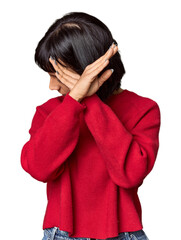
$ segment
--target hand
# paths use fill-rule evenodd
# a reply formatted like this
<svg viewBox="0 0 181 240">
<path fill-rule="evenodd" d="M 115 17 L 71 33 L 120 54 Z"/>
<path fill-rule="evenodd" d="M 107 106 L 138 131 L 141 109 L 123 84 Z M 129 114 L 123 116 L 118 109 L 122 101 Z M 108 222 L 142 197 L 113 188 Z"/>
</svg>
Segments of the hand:
<svg viewBox="0 0 181 240">
<path fill-rule="evenodd" d="M 93 63 L 87 66 L 81 76 L 79 80 L 72 89 L 69 94 L 71 96 L 77 100 L 80 101 L 85 97 L 93 95 L 111 75 L 112 74 L 112 70 L 107 70 L 98 78 L 97 74 L 98 75 L 109 63 L 109 59 L 117 52 L 118 48 L 118 47 L 113 44 L 112 45 L 108 51 L 101 57 Z"/>
<path fill-rule="evenodd" d="M 54 61 L 50 59 L 49 59 L 52 64 L 53 65 L 55 70 L 59 72 L 59 73 L 60 74 L 56 73 L 56 77 L 60 80 L 60 78 L 63 84 L 64 84 L 72 90 L 69 93 L 70 97 L 71 96 L 78 101 L 80 101 L 85 97 L 93 95 L 107 79 L 111 76 L 112 72 L 111 70 L 106 70 L 98 79 L 97 75 L 109 64 L 109 59 L 117 52 L 118 48 L 116 45 L 112 44 L 111 46 L 105 54 L 94 62 L 86 67 L 84 71 L 81 76 L 76 73 L 72 71 L 70 71 L 63 67 L 59 64 L 55 65 Z"/>
<path fill-rule="evenodd" d="M 78 74 L 70 68 L 66 67 L 64 67 L 55 60 L 50 56 L 49 60 L 53 67 L 54 68 L 56 77 L 60 82 L 71 90 L 80 78 L 80 75 Z M 59 58 L 59 62 L 65 65 L 60 59 Z"/>
</svg>

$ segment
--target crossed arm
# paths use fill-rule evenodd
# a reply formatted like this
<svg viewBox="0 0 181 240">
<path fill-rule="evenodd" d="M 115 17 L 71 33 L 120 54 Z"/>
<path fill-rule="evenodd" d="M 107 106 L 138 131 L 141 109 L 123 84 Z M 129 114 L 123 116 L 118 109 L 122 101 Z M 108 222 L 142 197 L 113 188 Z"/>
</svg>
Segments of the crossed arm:
<svg viewBox="0 0 181 240">
<path fill-rule="evenodd" d="M 45 182 L 56 179 L 63 171 L 66 160 L 72 153 L 76 145 L 78 140 L 80 124 L 79 117 L 80 112 L 84 110 L 85 121 L 95 140 L 106 165 L 111 178 L 116 184 L 125 188 L 130 188 L 140 185 L 145 177 L 152 170 L 156 157 L 159 144 L 158 139 L 160 124 L 160 113 L 158 104 L 151 102 L 149 106 L 142 111 L 139 118 L 131 131 L 128 131 L 109 106 L 103 103 L 94 92 L 97 86 L 92 84 L 99 80 L 92 74 L 90 69 L 95 71 L 98 67 L 101 72 L 101 69 L 105 64 L 105 59 L 111 56 L 115 50 L 108 50 L 108 54 L 101 58 L 86 70 L 84 77 L 80 78 L 80 82 L 88 82 L 84 85 L 78 85 L 77 79 L 75 85 L 71 85 L 72 89 L 65 97 L 63 102 L 49 115 L 45 119 L 41 114 L 38 107 L 33 120 L 30 133 L 32 138 L 24 145 L 21 155 L 21 161 L 23 168 L 39 181 Z M 56 65 L 57 71 L 61 69 L 64 71 L 64 85 L 67 82 L 73 84 L 74 80 L 69 81 L 72 77 L 68 70 Z M 88 80 L 86 81 L 86 76 L 94 76 Z M 107 73 L 110 77 L 110 70 L 107 70 Z M 83 89 L 82 93 L 76 89 Z M 104 134 L 107 129 L 108 135 Z M 102 80 L 106 78 L 103 74 Z M 77 99 L 81 99 L 80 103 Z M 97 118 L 98 114 L 101 117 Z"/>
<path fill-rule="evenodd" d="M 49 60 L 53 66 L 55 70 L 55 74 L 58 80 L 60 81 L 70 89 L 69 95 L 77 101 L 79 101 L 79 102 L 86 97 L 93 95 L 111 75 L 113 73 L 113 69 L 106 70 L 98 79 L 97 75 L 109 64 L 109 60 L 118 50 L 118 46 L 113 43 L 104 55 L 91 64 L 87 66 L 81 76 L 72 70 L 70 71 L 65 67 L 58 63 L 50 57 Z"/>
</svg>

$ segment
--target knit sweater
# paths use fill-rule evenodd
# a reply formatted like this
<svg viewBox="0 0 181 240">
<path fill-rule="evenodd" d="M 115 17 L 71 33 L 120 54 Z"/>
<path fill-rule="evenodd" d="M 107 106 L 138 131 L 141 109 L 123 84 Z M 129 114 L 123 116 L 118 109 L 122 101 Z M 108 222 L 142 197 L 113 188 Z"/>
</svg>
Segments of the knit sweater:
<svg viewBox="0 0 181 240">
<path fill-rule="evenodd" d="M 86 97 L 80 102 L 77 101 L 68 94 L 52 98 L 37 107 L 29 130 L 30 138 L 24 145 L 21 151 L 21 165 L 24 170 L 37 180 L 46 183 L 47 197 L 47 205 L 42 228 L 49 228 L 57 226 L 61 230 L 69 232 L 69 237 L 79 237 L 103 239 L 117 236 L 121 232 L 135 231 L 143 229 L 142 220 L 142 212 L 138 194 L 138 189 L 142 184 L 145 177 L 149 174 L 153 167 L 156 159 L 159 145 L 160 115 L 160 110 L 158 105 L 154 100 L 139 95 L 126 89 L 122 92 L 111 96 L 103 102 L 95 92 L 92 96 Z"/>
</svg>

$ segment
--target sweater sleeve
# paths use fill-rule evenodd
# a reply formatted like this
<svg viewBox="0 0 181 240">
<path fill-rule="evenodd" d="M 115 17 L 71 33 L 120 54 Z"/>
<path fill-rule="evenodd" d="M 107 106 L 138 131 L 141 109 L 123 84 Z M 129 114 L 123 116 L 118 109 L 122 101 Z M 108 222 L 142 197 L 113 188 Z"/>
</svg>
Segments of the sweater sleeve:
<svg viewBox="0 0 181 240">
<path fill-rule="evenodd" d="M 137 116 L 133 115 L 129 117 L 133 120 L 138 119 L 130 131 L 128 131 L 121 121 L 108 105 L 103 102 L 96 94 L 94 94 L 88 98 L 83 99 L 83 100 L 87 107 L 85 114 L 85 120 L 88 127 L 95 140 L 97 145 L 104 160 L 109 174 L 114 183 L 124 188 L 131 188 L 140 186 L 146 176 L 152 169 L 156 158 L 159 145 L 160 113 L 159 107 L 155 101 L 150 101 L 150 104 L 139 112 Z"/>
<path fill-rule="evenodd" d="M 53 180 L 63 172 L 64 168 L 64 163 L 73 151 L 77 143 L 79 135 L 80 125 L 80 119 L 79 115 L 86 107 L 85 105 L 80 103 L 72 98 L 67 94 L 64 98 L 47 117 L 43 116 L 41 112 L 41 106 L 37 106 L 35 114 L 33 118 L 31 127 L 29 131 L 31 136 L 28 142 L 26 142 L 21 151 L 21 165 L 23 169 L 31 175 L 31 176 L 39 181 L 45 182 Z"/>
</svg>

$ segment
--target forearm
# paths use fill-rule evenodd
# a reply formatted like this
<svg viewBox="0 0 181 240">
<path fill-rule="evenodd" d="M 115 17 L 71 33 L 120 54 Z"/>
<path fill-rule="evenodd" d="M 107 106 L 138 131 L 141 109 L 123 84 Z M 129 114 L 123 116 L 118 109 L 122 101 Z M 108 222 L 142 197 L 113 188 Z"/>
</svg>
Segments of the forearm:
<svg viewBox="0 0 181 240">
<path fill-rule="evenodd" d="M 40 181 L 46 182 L 55 178 L 61 173 L 63 168 L 62 165 L 70 155 L 74 149 L 77 143 L 79 134 L 80 126 L 79 116 L 81 112 L 85 109 L 85 106 L 75 101 L 74 99 L 67 95 L 63 102 L 51 112 L 45 120 L 40 128 L 33 134 L 28 142 L 24 146 L 22 150 L 21 157 L 21 161 L 23 168 L 35 178 Z M 39 119 L 35 119 L 34 124 Z"/>
<path fill-rule="evenodd" d="M 117 116 L 108 105 L 105 104 L 95 95 L 90 98 L 83 101 L 87 107 L 85 114 L 85 121 L 96 142 L 98 147 L 107 167 L 109 173 L 113 181 L 118 185 L 127 188 L 134 187 L 140 185 L 145 177 L 151 170 L 155 161 L 158 149 L 158 135 L 160 123 L 159 112 L 157 105 L 150 106 L 150 109 L 140 114 L 140 118 L 137 120 L 138 124 L 132 130 L 128 130 Z"/>
</svg>

